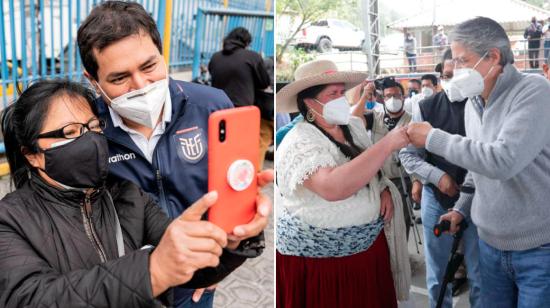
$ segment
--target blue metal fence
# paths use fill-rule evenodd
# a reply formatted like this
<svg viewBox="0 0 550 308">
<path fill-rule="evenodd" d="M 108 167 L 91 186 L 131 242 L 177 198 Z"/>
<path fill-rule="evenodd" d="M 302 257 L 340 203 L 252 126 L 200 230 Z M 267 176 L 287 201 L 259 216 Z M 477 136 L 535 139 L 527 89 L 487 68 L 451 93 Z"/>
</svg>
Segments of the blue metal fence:
<svg viewBox="0 0 550 308">
<path fill-rule="evenodd" d="M 240 26 L 248 29 L 252 36 L 251 49 L 261 53 L 265 56 L 273 56 L 273 13 L 258 11 L 254 11 L 230 9 L 209 9 L 199 8 L 196 23 L 195 40 L 193 58 L 193 78 L 198 77 L 200 65 L 207 63 L 213 54 L 222 48 L 223 37 L 233 29 Z"/>
<path fill-rule="evenodd" d="M 16 88 L 24 89 L 32 81 L 43 78 L 63 77 L 78 80 L 82 79 L 82 66 L 76 43 L 76 33 L 80 24 L 94 6 L 104 1 L 100 0 L 3 0 L 0 6 L 0 94 L 4 106 L 17 97 Z M 208 8 L 224 8 L 224 0 L 172 0 L 172 23 L 170 59 L 170 69 L 192 66 L 195 39 L 196 19 L 199 7 Z M 166 13 L 166 0 L 136 0 L 155 18 L 162 37 Z M 272 0 L 226 0 L 228 7 L 246 10 L 266 10 L 266 5 L 272 11 Z M 221 31 L 215 35 L 224 35 Z M 214 37 L 213 33 L 208 36 Z"/>
</svg>

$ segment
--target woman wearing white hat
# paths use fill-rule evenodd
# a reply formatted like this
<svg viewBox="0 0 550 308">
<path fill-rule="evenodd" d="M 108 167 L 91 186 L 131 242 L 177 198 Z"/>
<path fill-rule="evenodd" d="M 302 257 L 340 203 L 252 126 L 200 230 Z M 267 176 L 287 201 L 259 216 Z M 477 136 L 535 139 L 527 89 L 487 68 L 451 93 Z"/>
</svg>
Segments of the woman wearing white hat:
<svg viewBox="0 0 550 308">
<path fill-rule="evenodd" d="M 350 115 L 349 105 L 344 96 L 346 90 L 358 84 L 366 78 L 366 74 L 355 72 L 339 72 L 333 62 L 326 60 L 318 60 L 303 64 L 295 71 L 295 81 L 280 90 L 277 96 L 277 112 L 299 112 L 305 117 L 288 134 L 277 149 L 276 160 L 278 189 L 281 195 L 280 210 L 277 219 L 277 306 L 283 307 L 396 307 L 400 293 L 408 295 L 407 283 L 411 284 L 408 260 L 400 261 L 393 257 L 390 264 L 390 248 L 400 246 L 398 254 L 407 256 L 404 234 L 397 240 L 384 234 L 384 221 L 388 233 L 388 223 L 392 217 L 394 200 L 389 192 L 396 187 L 378 173 L 384 162 L 392 152 L 407 145 L 408 141 L 405 128 L 392 130 L 388 135 L 373 146 L 370 142 L 363 121 Z M 391 225 L 404 231 L 404 222 L 397 214 Z M 392 271 L 409 275 L 409 280 L 398 278 L 394 286 Z"/>
</svg>

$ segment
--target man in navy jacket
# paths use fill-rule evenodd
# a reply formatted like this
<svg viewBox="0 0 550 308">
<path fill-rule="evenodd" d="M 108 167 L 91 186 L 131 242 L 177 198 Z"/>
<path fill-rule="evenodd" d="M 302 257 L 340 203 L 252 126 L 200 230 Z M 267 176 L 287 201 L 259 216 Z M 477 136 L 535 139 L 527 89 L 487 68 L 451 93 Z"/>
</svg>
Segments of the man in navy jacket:
<svg viewBox="0 0 550 308">
<path fill-rule="evenodd" d="M 232 104 L 223 91 L 196 84 L 169 79 L 167 68 L 162 56 L 162 46 L 155 22 L 139 4 L 119 1 L 108 1 L 94 8 L 78 30 L 78 43 L 86 77 L 101 96 L 97 101 L 100 117 L 108 123 L 104 133 L 109 141 L 109 163 L 111 176 L 133 181 L 157 200 L 160 207 L 172 218 L 178 217 L 183 211 L 207 192 L 208 117 L 213 111 L 232 108 Z M 263 246 L 263 230 L 266 226 L 271 207 L 269 199 L 259 193 L 257 204 L 257 214 L 252 222 L 235 228 L 228 238 L 228 249 L 237 254 L 254 257 L 261 253 Z M 193 307 L 212 307 L 213 293 L 207 292 L 201 297 L 203 290 L 190 290 L 175 288 L 175 307 L 189 307 L 193 296 Z M 272 171 L 258 174 L 259 185 L 272 181 Z"/>
</svg>

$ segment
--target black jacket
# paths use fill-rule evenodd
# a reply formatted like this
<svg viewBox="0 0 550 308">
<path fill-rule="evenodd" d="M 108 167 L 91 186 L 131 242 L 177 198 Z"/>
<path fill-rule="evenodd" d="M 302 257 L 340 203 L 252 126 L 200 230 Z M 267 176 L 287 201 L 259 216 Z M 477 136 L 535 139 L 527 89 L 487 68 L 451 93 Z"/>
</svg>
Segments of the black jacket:
<svg viewBox="0 0 550 308">
<path fill-rule="evenodd" d="M 59 190 L 47 184 L 38 175 L 34 175 L 24 186 L 9 194 L 0 203 L 0 307 L 143 307 L 160 306 L 160 302 L 153 298 L 148 267 L 151 248 L 139 249 L 146 245 L 157 246 L 170 220 L 150 198 L 135 185 L 128 181 L 112 183 L 90 195 L 89 202 L 85 202 L 85 193 Z M 245 258 L 225 251 L 218 267 L 204 269 L 196 272 L 191 281 L 183 286 L 191 288 L 206 287 L 219 281 L 244 262 Z M 118 257 L 116 237 L 115 207 L 120 222 L 126 254 L 122 258 Z M 106 261 L 102 262 L 100 254 L 106 255 Z M 115 206 L 110 205 L 111 196 Z"/>
<path fill-rule="evenodd" d="M 460 102 L 450 102 L 444 91 L 441 91 L 433 96 L 421 101 L 419 105 L 420 110 L 423 120 L 429 122 L 433 128 L 437 128 L 449 133 L 462 136 L 465 136 L 464 110 L 467 99 Z M 448 174 L 459 186 L 463 183 L 467 172 L 465 169 L 451 163 L 443 157 L 427 151 L 426 161 Z M 450 197 L 442 193 L 437 186 L 430 183 L 429 186 L 433 189 L 435 197 L 442 207 L 446 209 L 452 208 L 458 199 L 459 194 L 453 197 Z"/>
<path fill-rule="evenodd" d="M 265 68 L 263 60 L 259 54 L 253 51 L 246 49 L 242 43 L 237 41 L 225 41 L 223 50 L 215 53 L 211 58 L 208 69 L 212 78 L 212 86 L 223 90 L 228 96 L 235 106 L 245 106 L 254 105 L 255 101 L 255 91 L 267 88 L 270 84 L 270 77 Z"/>
<path fill-rule="evenodd" d="M 540 47 L 541 38 L 543 33 L 542 28 L 542 26 L 538 23 L 532 23 L 525 29 L 524 34 L 524 38 L 529 40 L 528 41 L 528 48 L 530 49 L 535 48 L 535 49 Z"/>
</svg>

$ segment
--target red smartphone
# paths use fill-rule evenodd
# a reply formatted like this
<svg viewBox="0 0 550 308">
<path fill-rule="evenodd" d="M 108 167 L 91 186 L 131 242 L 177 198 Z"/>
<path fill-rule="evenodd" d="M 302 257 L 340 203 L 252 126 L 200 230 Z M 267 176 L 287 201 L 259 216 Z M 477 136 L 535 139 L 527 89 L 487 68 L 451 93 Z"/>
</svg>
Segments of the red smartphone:
<svg viewBox="0 0 550 308">
<path fill-rule="evenodd" d="M 254 106 L 248 106 L 216 111 L 209 116 L 208 141 L 208 191 L 216 190 L 218 194 L 218 201 L 208 210 L 208 220 L 219 226 L 228 233 L 232 233 L 235 226 L 248 223 L 252 220 L 256 213 L 257 175 L 259 162 L 260 110 Z"/>
</svg>

